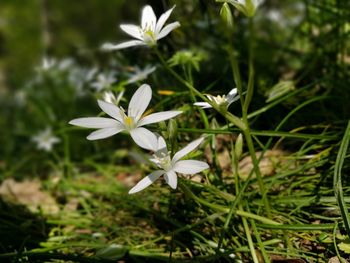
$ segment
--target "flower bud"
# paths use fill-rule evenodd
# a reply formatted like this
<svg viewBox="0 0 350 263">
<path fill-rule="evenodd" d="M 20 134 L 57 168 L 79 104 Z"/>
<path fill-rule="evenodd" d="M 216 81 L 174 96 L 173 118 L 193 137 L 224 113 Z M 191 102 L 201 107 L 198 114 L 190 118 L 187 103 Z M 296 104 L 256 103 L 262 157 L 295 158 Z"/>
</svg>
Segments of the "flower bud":
<svg viewBox="0 0 350 263">
<path fill-rule="evenodd" d="M 168 126 L 167 131 L 168 137 L 171 147 L 171 149 L 173 152 L 177 150 L 177 133 L 178 135 L 177 128 L 177 124 L 176 120 L 172 119 L 170 119 L 168 123 Z"/>
<path fill-rule="evenodd" d="M 176 120 L 172 119 L 170 119 L 168 123 L 168 135 L 170 140 L 178 138 L 177 137 L 177 124 Z"/>
<path fill-rule="evenodd" d="M 238 160 L 239 160 L 242 154 L 243 150 L 243 137 L 241 133 L 240 133 L 237 138 L 236 140 L 235 147 L 235 155 L 237 159 Z"/>
<path fill-rule="evenodd" d="M 234 26 L 234 19 L 230 8 L 228 4 L 228 3 L 225 2 L 222 6 L 222 7 L 220 11 L 220 15 L 223 22 L 224 22 L 228 29 L 232 30 Z"/>
<path fill-rule="evenodd" d="M 165 122 L 166 121 L 162 121 L 158 123 L 159 127 L 159 128 L 162 132 L 161 133 L 162 136 L 166 138 L 168 137 L 168 136 L 167 132 L 168 134 L 167 126 Z"/>
</svg>

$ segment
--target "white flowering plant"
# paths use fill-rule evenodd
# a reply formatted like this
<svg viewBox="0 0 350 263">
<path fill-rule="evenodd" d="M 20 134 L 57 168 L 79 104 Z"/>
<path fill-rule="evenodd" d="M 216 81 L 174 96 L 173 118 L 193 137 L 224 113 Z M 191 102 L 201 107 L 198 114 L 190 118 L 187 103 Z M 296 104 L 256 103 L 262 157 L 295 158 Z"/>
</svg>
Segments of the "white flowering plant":
<svg viewBox="0 0 350 263">
<path fill-rule="evenodd" d="M 347 86 L 346 25 L 339 22 L 348 12 L 341 1 L 327 1 L 327 14 L 317 11 L 322 1 L 265 1 L 261 0 L 147 1 L 144 6 L 123 1 L 99 1 L 71 2 L 63 14 L 53 8 L 67 3 L 63 0 L 59 3 L 42 1 L 40 30 L 45 50 L 41 52 L 29 83 L 11 94 L 5 87 L 17 76 L 2 78 L 2 62 L 0 69 L 0 113 L 11 112 L 11 117 L 0 118 L 0 209 L 2 224 L 0 231 L 0 259 L 7 261 L 130 262 L 302 262 L 333 262 L 330 257 L 336 255 L 341 262 L 348 252 L 349 216 L 347 195 L 350 191 L 341 177 L 349 168 L 346 149 L 350 139 L 350 125 L 341 141 L 335 142 L 340 133 L 339 122 L 331 123 L 324 119 L 347 112 L 347 96 L 336 97 L 337 111 L 332 111 L 326 101 L 330 96 L 322 92 L 330 85 L 339 85 L 338 93 L 344 96 Z M 2 198 L 39 207 L 40 218 L 47 219 L 50 227 L 43 223 L 38 240 L 31 232 L 23 237 L 11 234 L 31 229 L 38 231 L 35 218 L 19 215 L 7 217 L 14 210 L 3 207 Z M 59 58 L 47 54 L 63 54 L 66 49 L 57 44 L 71 39 L 70 52 L 77 48 L 76 58 Z M 78 26 L 70 28 L 62 38 L 58 24 L 71 14 Z M 33 175 L 41 179 L 34 182 L 24 180 L 18 184 L 6 178 Z M 21 19 L 0 20 L 0 29 L 9 22 L 23 23 L 28 18 L 19 12 Z M 333 33 L 328 45 L 320 45 L 321 35 Z M 340 18 L 336 24 L 329 24 L 332 15 Z M 16 240 L 17 245 L 7 245 L 8 240 Z M 25 52 L 30 45 L 20 45 Z M 8 231 L 19 226 L 22 231 Z M 333 150 L 340 147 L 340 152 L 337 156 Z M 85 20 L 89 10 L 95 12 Z M 117 17 L 117 28 L 111 24 Z M 132 39 L 123 41 L 126 33 Z M 46 206 L 50 206 L 52 214 L 47 213 Z M 0 9 L 2 16 L 9 9 Z M 4 68 L 4 72 L 10 72 L 12 67 Z M 77 35 L 76 28 L 83 31 Z M 319 59 L 329 55 L 325 61 Z"/>
</svg>

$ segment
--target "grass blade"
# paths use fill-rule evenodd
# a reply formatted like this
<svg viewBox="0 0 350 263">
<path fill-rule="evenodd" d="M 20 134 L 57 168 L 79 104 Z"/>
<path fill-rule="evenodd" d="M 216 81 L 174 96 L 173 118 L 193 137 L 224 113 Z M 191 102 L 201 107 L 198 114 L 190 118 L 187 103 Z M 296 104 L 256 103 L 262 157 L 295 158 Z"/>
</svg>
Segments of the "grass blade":
<svg viewBox="0 0 350 263">
<path fill-rule="evenodd" d="M 337 157 L 334 170 L 334 178 L 333 185 L 336 199 L 341 212 L 341 214 L 344 224 L 346 230 L 349 237 L 350 237 L 350 219 L 347 208 L 344 198 L 343 194 L 342 181 L 341 183 L 342 176 L 341 172 L 346 155 L 349 143 L 350 137 L 350 121 L 349 121 L 343 138 L 340 147 Z"/>
</svg>

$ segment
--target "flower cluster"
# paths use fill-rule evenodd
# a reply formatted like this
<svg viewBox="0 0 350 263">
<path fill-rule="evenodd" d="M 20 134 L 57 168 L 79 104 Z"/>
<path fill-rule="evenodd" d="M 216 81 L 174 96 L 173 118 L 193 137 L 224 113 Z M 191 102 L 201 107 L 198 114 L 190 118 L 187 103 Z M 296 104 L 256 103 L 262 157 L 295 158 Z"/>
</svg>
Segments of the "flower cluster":
<svg viewBox="0 0 350 263">
<path fill-rule="evenodd" d="M 207 163 L 193 160 L 187 160 L 179 161 L 187 154 L 197 148 L 204 138 L 199 139 L 191 143 L 177 153 L 171 158 L 166 146 L 166 143 L 163 137 L 159 136 L 142 126 L 170 119 L 182 113 L 181 111 L 166 111 L 154 113 L 144 116 L 144 114 L 150 102 L 152 95 L 152 91 L 149 85 L 143 83 L 133 95 L 129 104 L 127 112 L 121 107 L 109 102 L 98 100 L 99 107 L 112 118 L 100 117 L 88 117 L 75 119 L 69 122 L 70 124 L 87 128 L 97 128 L 98 130 L 91 133 L 87 138 L 89 140 L 96 140 L 109 137 L 121 132 L 128 132 L 136 144 L 143 148 L 154 152 L 153 157 L 149 160 L 162 170 L 157 170 L 140 181 L 135 187 L 131 189 L 129 193 L 135 193 L 144 189 L 152 183 L 162 175 L 170 186 L 175 189 L 177 185 L 177 177 L 176 173 L 189 174 L 194 174 L 203 171 L 209 167 Z"/>
<path fill-rule="evenodd" d="M 143 84 L 136 90 L 129 103 L 127 111 L 118 105 L 119 101 L 112 92 L 105 92 L 103 96 L 104 100 L 98 100 L 98 104 L 102 111 L 110 117 L 87 117 L 70 120 L 69 124 L 87 128 L 94 128 L 98 129 L 87 136 L 87 140 L 94 140 L 103 139 L 112 136 L 121 132 L 125 132 L 129 134 L 136 144 L 142 148 L 153 152 L 152 158 L 148 160 L 159 168 L 144 178 L 135 186 L 129 192 L 130 194 L 138 192 L 146 188 L 163 175 L 165 180 L 170 187 L 174 189 L 177 187 L 177 173 L 188 175 L 196 174 L 210 167 L 206 162 L 194 160 L 181 160 L 189 153 L 194 150 L 203 142 L 204 138 L 197 139 L 173 155 L 168 151 L 165 139 L 157 134 L 143 127 L 149 124 L 152 124 L 171 119 L 182 113 L 181 111 L 165 111 L 144 115 L 152 97 L 152 90 L 149 85 Z M 172 8 L 160 16 L 158 21 L 151 6 L 145 6 L 142 11 L 141 26 L 131 25 L 121 25 L 121 29 L 136 39 L 115 45 L 108 43 L 103 45 L 102 49 L 109 50 L 115 50 L 140 45 L 152 46 L 156 45 L 158 40 L 168 35 L 171 31 L 180 26 L 179 22 L 174 22 L 164 27 L 165 22 L 167 21 L 174 8 Z M 156 69 L 155 67 L 146 67 L 143 71 L 136 67 L 134 76 L 130 77 L 127 83 L 132 83 L 140 81 L 144 79 Z M 101 82 L 105 87 L 116 80 L 113 78 L 102 78 L 102 75 L 99 82 L 94 85 L 99 88 Z M 223 101 L 228 105 L 236 99 L 236 94 L 229 93 L 227 100 L 223 95 Z"/>
</svg>

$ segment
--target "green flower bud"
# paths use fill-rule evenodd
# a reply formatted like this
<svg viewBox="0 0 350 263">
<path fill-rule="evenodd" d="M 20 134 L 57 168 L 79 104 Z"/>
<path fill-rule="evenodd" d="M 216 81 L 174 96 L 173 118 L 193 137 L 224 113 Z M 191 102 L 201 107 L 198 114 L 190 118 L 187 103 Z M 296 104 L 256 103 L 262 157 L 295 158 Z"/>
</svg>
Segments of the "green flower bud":
<svg viewBox="0 0 350 263">
<path fill-rule="evenodd" d="M 162 121 L 158 124 L 161 131 L 162 129 L 161 135 L 166 138 L 168 137 L 167 125 L 166 125 L 165 121 Z"/>
<path fill-rule="evenodd" d="M 176 120 L 172 119 L 170 119 L 168 123 L 168 135 L 170 140 L 176 139 L 177 137 L 177 124 Z"/>
<path fill-rule="evenodd" d="M 167 134 L 168 132 L 168 138 L 170 143 L 171 149 L 173 152 L 177 150 L 177 134 L 178 136 L 177 124 L 176 120 L 172 119 L 170 119 L 168 123 Z"/>
<path fill-rule="evenodd" d="M 220 13 L 221 18 L 227 27 L 228 29 L 232 30 L 234 27 L 234 19 L 230 8 L 228 4 L 226 3 L 224 3 L 221 8 Z"/>
<path fill-rule="evenodd" d="M 255 3 L 254 5 L 252 0 L 246 0 L 246 16 L 250 17 L 254 16 L 257 6 Z M 254 2 L 256 2 L 255 0 Z"/>
<path fill-rule="evenodd" d="M 243 150 L 243 137 L 241 133 L 240 133 L 237 138 L 235 145 L 235 155 L 237 159 L 238 160 L 239 160 L 242 154 Z"/>
</svg>

